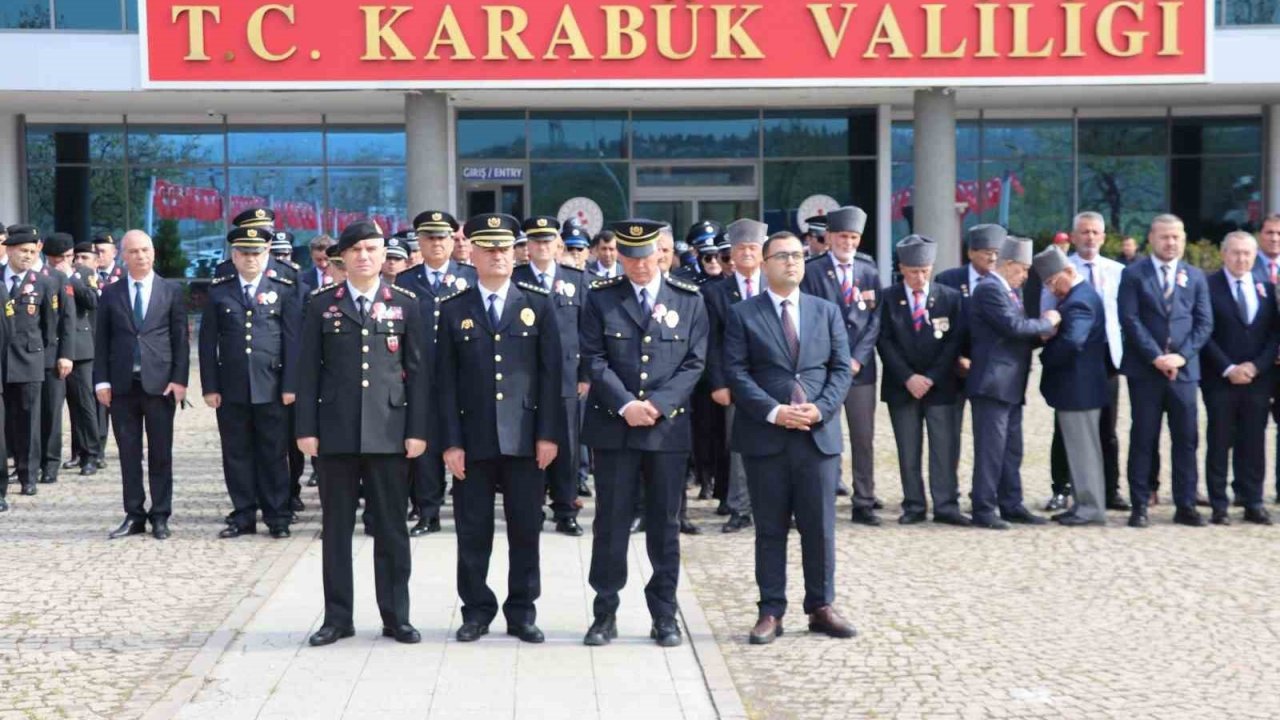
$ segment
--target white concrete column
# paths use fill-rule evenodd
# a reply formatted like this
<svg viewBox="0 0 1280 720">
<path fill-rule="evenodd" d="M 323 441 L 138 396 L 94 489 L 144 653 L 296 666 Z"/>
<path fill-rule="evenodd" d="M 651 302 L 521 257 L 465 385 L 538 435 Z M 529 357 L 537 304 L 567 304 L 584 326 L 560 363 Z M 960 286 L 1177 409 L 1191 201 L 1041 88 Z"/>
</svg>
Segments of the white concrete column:
<svg viewBox="0 0 1280 720">
<path fill-rule="evenodd" d="M 453 210 L 456 200 L 450 190 L 453 185 L 453 165 L 450 144 L 450 126 L 452 118 L 447 96 L 441 93 L 423 91 L 407 93 L 405 97 L 406 143 L 407 158 L 406 191 L 408 210 L 410 217 L 424 210 L 431 209 Z"/>
<path fill-rule="evenodd" d="M 893 242 L 891 198 L 892 192 L 892 123 L 891 106 L 887 104 L 880 104 L 877 109 L 877 206 L 875 211 L 877 220 L 876 254 L 878 270 L 883 283 L 887 284 L 891 278 Z"/>
<path fill-rule="evenodd" d="M 918 90 L 914 94 L 913 139 L 915 179 L 913 199 L 915 232 L 934 239 L 939 245 L 935 269 L 940 271 L 960 264 L 960 236 L 955 207 L 956 163 L 956 96 L 952 88 Z"/>
<path fill-rule="evenodd" d="M 25 210 L 22 190 L 26 185 L 26 179 L 23 175 L 25 164 L 22 154 L 24 145 L 21 135 L 21 125 L 18 114 L 0 114 L 0 223 L 16 224 L 25 221 Z"/>
<path fill-rule="evenodd" d="M 1280 212 L 1280 105 L 1270 105 L 1265 107 L 1264 118 L 1265 139 L 1264 144 L 1264 162 L 1265 214 Z"/>
</svg>

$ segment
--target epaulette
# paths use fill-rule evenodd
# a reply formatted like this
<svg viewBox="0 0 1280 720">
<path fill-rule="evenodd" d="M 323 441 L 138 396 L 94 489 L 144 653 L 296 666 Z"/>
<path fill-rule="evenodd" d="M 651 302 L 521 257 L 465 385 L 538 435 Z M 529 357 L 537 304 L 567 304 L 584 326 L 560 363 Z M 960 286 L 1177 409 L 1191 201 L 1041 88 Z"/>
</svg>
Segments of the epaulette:
<svg viewBox="0 0 1280 720">
<path fill-rule="evenodd" d="M 855 259 L 861 260 L 874 265 L 876 261 L 873 257 L 866 253 L 862 252 L 855 252 Z"/>
<path fill-rule="evenodd" d="M 601 279 L 594 281 L 590 284 L 589 289 L 596 290 L 611 287 L 620 283 L 625 279 L 625 275 L 618 275 L 614 277 Z"/>
<path fill-rule="evenodd" d="M 535 292 L 545 296 L 551 293 L 545 287 L 535 284 L 528 283 L 521 281 L 517 281 L 516 283 L 521 289 L 532 292 Z"/>
<path fill-rule="evenodd" d="M 416 299 L 416 294 L 412 291 L 394 284 L 392 283 L 391 288 L 396 291 L 407 296 L 412 299 Z"/>
<path fill-rule="evenodd" d="M 324 292 L 331 291 L 341 286 L 337 283 L 331 283 L 317 288 L 310 293 L 311 296 L 317 296 Z"/>
<path fill-rule="evenodd" d="M 291 260 L 283 260 L 282 263 L 296 271 L 301 270 L 301 266 L 297 263 Z"/>
<path fill-rule="evenodd" d="M 475 267 L 472 263 L 465 261 L 455 261 L 457 265 L 464 266 L 473 268 Z"/>
<path fill-rule="evenodd" d="M 467 292 L 465 288 L 464 290 L 457 290 L 447 295 L 441 296 L 437 296 L 436 301 L 437 304 L 442 304 L 445 302 L 461 296 Z"/>
<path fill-rule="evenodd" d="M 277 276 L 271 279 L 276 282 L 290 286 L 294 285 L 296 283 L 294 281 L 288 278 L 281 275 L 277 275 Z"/>
<path fill-rule="evenodd" d="M 669 285 L 675 288 L 694 294 L 699 294 L 700 290 L 698 286 L 683 279 L 671 277 L 669 276 L 666 280 Z"/>
<path fill-rule="evenodd" d="M 558 263 L 559 267 L 568 270 L 574 271 L 580 273 L 584 273 L 585 271 L 573 265 L 561 262 L 562 263 Z"/>
<path fill-rule="evenodd" d="M 211 285 L 217 285 L 232 279 L 235 276 L 227 275 L 222 276 L 214 278 L 211 283 Z"/>
</svg>

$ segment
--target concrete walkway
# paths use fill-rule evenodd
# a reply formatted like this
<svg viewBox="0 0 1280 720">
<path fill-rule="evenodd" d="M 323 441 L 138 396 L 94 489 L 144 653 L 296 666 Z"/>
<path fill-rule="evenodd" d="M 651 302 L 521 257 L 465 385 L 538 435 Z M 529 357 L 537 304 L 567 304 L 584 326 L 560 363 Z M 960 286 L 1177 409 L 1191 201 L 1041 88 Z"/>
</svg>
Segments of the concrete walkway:
<svg viewBox="0 0 1280 720">
<path fill-rule="evenodd" d="M 382 637 L 373 591 L 372 539 L 356 534 L 356 636 L 325 648 L 307 648 L 306 638 L 322 621 L 321 547 L 318 538 L 308 542 L 295 563 L 232 639 L 191 697 L 168 697 L 173 716 L 187 720 L 214 719 L 433 718 L 499 720 L 503 718 L 678 718 L 701 719 L 745 717 L 743 709 L 710 630 L 683 576 L 680 598 L 686 642 L 680 647 L 664 651 L 648 639 L 650 623 L 641 588 L 649 573 L 642 535 L 632 539 L 628 582 L 618 619 L 620 636 L 611 646 L 595 649 L 582 646 L 581 639 L 591 620 L 591 593 L 587 580 L 592 534 L 574 540 L 546 530 L 542 537 L 542 588 L 538 622 L 548 638 L 544 645 L 525 645 L 505 635 L 505 622 L 499 614 L 488 636 L 473 644 L 457 644 L 452 635 L 461 621 L 455 586 L 456 539 L 448 519 L 443 533 L 413 540 L 412 621 L 424 636 L 421 645 L 404 646 Z M 505 527 L 499 520 L 489 580 L 500 602 L 505 595 L 506 561 Z M 580 521 L 590 528 L 589 505 Z"/>
</svg>

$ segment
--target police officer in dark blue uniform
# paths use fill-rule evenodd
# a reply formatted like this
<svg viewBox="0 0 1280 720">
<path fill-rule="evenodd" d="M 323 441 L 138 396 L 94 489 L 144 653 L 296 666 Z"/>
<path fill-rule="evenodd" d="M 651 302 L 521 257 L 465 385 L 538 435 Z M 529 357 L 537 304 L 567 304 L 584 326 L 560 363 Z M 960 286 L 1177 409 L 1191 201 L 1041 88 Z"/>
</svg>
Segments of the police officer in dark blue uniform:
<svg viewBox="0 0 1280 720">
<path fill-rule="evenodd" d="M 379 275 L 385 256 L 383 232 L 374 222 L 360 221 L 345 228 L 337 243 L 347 275 L 346 281 L 317 289 L 309 299 L 303 322 L 296 415 L 298 445 L 305 455 L 316 456 L 321 475 L 320 495 L 324 513 L 323 550 L 325 617 L 322 627 L 308 639 L 312 646 L 327 645 L 354 634 L 351 543 L 357 499 L 362 488 L 374 538 L 374 576 L 384 635 L 406 644 L 420 642 L 419 632 L 409 623 L 408 583 L 411 567 L 409 537 L 402 517 L 408 500 L 408 460 L 425 452 L 429 430 L 429 409 L 434 399 L 430 378 L 424 371 L 425 340 L 417 300 L 411 292 L 382 281 Z"/>
<path fill-rule="evenodd" d="M 443 297 L 437 338 L 435 383 L 440 396 L 436 438 L 454 482 L 454 503 L 458 548 L 457 578 L 463 621 L 455 636 L 461 642 L 472 642 L 486 634 L 498 610 L 497 600 L 486 581 L 493 541 L 495 493 L 501 489 L 509 548 L 508 596 L 502 607 L 508 634 L 530 643 L 542 643 L 545 637 L 536 624 L 535 602 L 540 594 L 539 544 L 546 469 L 555 460 L 564 430 L 561 394 L 561 354 L 557 312 L 549 291 L 537 284 L 513 281 L 513 249 L 519 222 L 508 214 L 482 214 L 469 219 L 464 232 L 471 240 L 479 278 L 475 285 Z"/>
<path fill-rule="evenodd" d="M 74 244 L 74 264 L 68 279 L 75 301 L 75 313 L 69 358 L 73 361 L 73 369 L 66 379 L 67 400 L 71 430 L 72 449 L 71 458 L 62 465 L 63 469 L 79 468 L 81 475 L 92 475 L 98 471 L 97 463 L 103 452 L 99 437 L 97 403 L 93 388 L 94 331 L 100 289 L 98 272 L 93 265 L 96 256 L 91 241 Z"/>
<path fill-rule="evenodd" d="M 579 316 L 588 286 L 586 274 L 581 270 L 558 262 L 561 243 L 559 221 L 549 215 L 527 218 L 522 225 L 528 239 L 530 263 L 516 267 L 511 278 L 517 282 L 539 286 L 548 291 L 557 317 L 562 361 L 560 392 L 564 423 L 557 458 L 546 472 L 556 532 L 579 537 L 584 532 L 577 522 L 578 510 L 577 504 L 580 416 L 579 397 L 586 390 L 586 377 L 580 371 Z"/>
<path fill-rule="evenodd" d="M 209 290 L 199 336 L 199 362 L 205 402 L 217 412 L 225 480 L 234 509 L 219 537 L 226 539 L 256 532 L 256 514 L 260 510 L 273 538 L 290 537 L 289 479 L 286 450 L 292 443 L 287 431 L 296 391 L 296 367 L 301 316 L 300 299 L 292 282 L 281 276 L 270 278 L 265 275 L 270 234 L 253 228 L 236 228 L 228 234 L 237 275 L 216 279 Z"/>
<path fill-rule="evenodd" d="M 273 238 L 276 232 L 274 228 L 276 213 L 269 208 L 256 207 L 245 210 L 233 218 L 232 225 L 236 228 L 251 228 L 267 233 L 268 238 Z M 272 255 L 267 264 L 266 274 L 270 279 L 280 275 L 292 281 L 297 288 L 299 267 L 289 259 L 281 260 Z M 230 257 L 216 265 L 214 272 L 214 278 L 233 276 L 237 273 Z M 287 239 L 292 250 L 292 237 L 285 233 Z"/>
<path fill-rule="evenodd" d="M 585 645 L 605 645 L 616 636 L 618 593 L 627 580 L 627 553 L 635 494 L 644 483 L 647 550 L 654 571 L 645 592 L 653 624 L 651 635 L 664 648 L 681 644 L 682 638 L 676 619 L 676 592 L 679 570 L 679 520 L 691 441 L 690 396 L 704 369 L 708 330 L 706 310 L 695 284 L 662 276 L 655 247 L 663 223 L 636 219 L 612 224 L 625 275 L 596 282 L 587 296 L 580 323 L 582 357 L 591 382 L 582 440 L 595 451 L 597 506 L 589 581 L 596 592 L 593 622 L 584 639 Z"/>
</svg>

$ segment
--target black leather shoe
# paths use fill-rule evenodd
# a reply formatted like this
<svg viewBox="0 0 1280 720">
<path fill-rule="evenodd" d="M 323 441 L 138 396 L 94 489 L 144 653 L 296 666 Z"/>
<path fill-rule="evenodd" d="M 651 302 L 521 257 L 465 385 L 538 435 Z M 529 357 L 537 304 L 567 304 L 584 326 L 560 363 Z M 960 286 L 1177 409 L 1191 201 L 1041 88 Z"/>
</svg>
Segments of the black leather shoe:
<svg viewBox="0 0 1280 720">
<path fill-rule="evenodd" d="M 633 519 L 630 529 L 630 533 L 644 533 L 646 530 L 646 524 L 643 517 L 638 517 Z"/>
<path fill-rule="evenodd" d="M 301 512 L 305 511 L 306 507 L 300 497 L 291 497 L 290 502 L 290 510 L 293 512 Z"/>
<path fill-rule="evenodd" d="M 1057 521 L 1060 525 L 1068 527 L 1076 527 L 1094 524 L 1098 524 L 1097 521 L 1088 520 L 1073 513 L 1062 516 L 1062 518 Z"/>
<path fill-rule="evenodd" d="M 421 513 L 419 508 L 416 505 L 411 507 L 406 517 L 406 522 L 415 522 L 421 519 Z"/>
<path fill-rule="evenodd" d="M 52 474 L 42 473 L 38 481 L 40 485 L 41 484 L 53 484 L 57 482 L 57 478 L 56 474 Z"/>
<path fill-rule="evenodd" d="M 881 519 L 877 516 L 872 508 L 855 508 L 852 510 L 851 521 L 854 523 L 873 527 L 882 525 Z"/>
<path fill-rule="evenodd" d="M 1069 501 L 1066 495 L 1062 494 L 1055 494 L 1046 504 L 1043 509 L 1046 512 L 1053 512 L 1067 509 L 1069 505 Z"/>
<path fill-rule="evenodd" d="M 979 528 L 993 530 L 1007 530 L 1011 528 L 1010 523 L 996 516 L 979 516 L 975 515 L 971 521 L 971 526 Z"/>
<path fill-rule="evenodd" d="M 1024 507 L 1020 507 L 1007 514 L 1002 513 L 1002 518 L 1008 522 L 1017 524 L 1036 525 L 1044 525 L 1048 522 L 1045 518 L 1032 513 Z"/>
<path fill-rule="evenodd" d="M 836 491 L 837 497 L 847 497 L 851 495 L 851 492 L 848 486 L 842 481 L 838 485 Z"/>
<path fill-rule="evenodd" d="M 341 639 L 353 637 L 355 633 L 354 628 L 339 628 L 327 625 L 322 627 L 310 636 L 308 642 L 310 646 L 317 647 L 329 645 L 334 643 Z"/>
<path fill-rule="evenodd" d="M 925 512 L 917 512 L 903 513 L 898 519 L 898 525 L 912 525 L 925 522 L 927 518 Z"/>
<path fill-rule="evenodd" d="M 88 463 L 81 467 L 80 466 L 79 475 L 82 476 L 91 476 L 96 474 L 98 470 L 96 466 L 92 463 Z"/>
<path fill-rule="evenodd" d="M 458 642 L 475 642 L 481 637 L 489 633 L 489 626 L 486 624 L 482 624 L 474 622 L 464 622 L 456 631 L 455 636 Z"/>
<path fill-rule="evenodd" d="M 680 518 L 679 531 L 681 534 L 692 535 L 701 535 L 703 531 L 700 527 L 694 524 L 686 518 Z"/>
<path fill-rule="evenodd" d="M 557 520 L 555 526 L 555 532 L 569 536 L 576 537 L 584 535 L 584 531 L 575 518 L 570 517 Z"/>
<path fill-rule="evenodd" d="M 1108 499 L 1106 505 L 1107 510 L 1128 512 L 1132 509 L 1129 502 L 1119 497 Z"/>
<path fill-rule="evenodd" d="M 883 510 L 885 506 L 884 502 L 878 498 L 873 498 L 873 502 L 872 509 L 878 511 Z"/>
<path fill-rule="evenodd" d="M 317 472 L 313 470 L 306 481 L 306 485 L 309 487 L 317 487 L 319 479 Z"/>
<path fill-rule="evenodd" d="M 1250 508 L 1246 508 L 1244 514 L 1244 520 L 1248 523 L 1263 525 L 1273 525 L 1273 521 L 1268 511 L 1261 505 Z"/>
<path fill-rule="evenodd" d="M 63 462 L 61 465 L 61 469 L 67 470 L 81 466 L 81 461 L 78 459 L 71 459 Z"/>
<path fill-rule="evenodd" d="M 609 644 L 611 640 L 617 638 L 616 617 L 611 615 L 597 615 L 584 637 L 584 644 L 588 646 L 604 646 Z"/>
<path fill-rule="evenodd" d="M 1232 524 L 1228 511 L 1224 510 L 1221 511 L 1215 510 L 1211 513 L 1210 523 L 1214 525 L 1228 526 Z"/>
<path fill-rule="evenodd" d="M 421 518 L 410 531 L 410 536 L 415 537 L 433 533 L 440 532 L 441 528 L 439 517 L 431 517 L 429 518 Z"/>
<path fill-rule="evenodd" d="M 1126 524 L 1132 528 L 1149 528 L 1149 519 L 1145 508 L 1134 507 Z"/>
<path fill-rule="evenodd" d="M 281 526 L 270 529 L 270 536 L 274 539 L 286 539 L 291 537 L 291 532 L 287 526 Z"/>
<path fill-rule="evenodd" d="M 586 482 L 579 480 L 577 487 L 577 495 L 580 497 L 592 497 L 593 495 L 590 488 Z"/>
<path fill-rule="evenodd" d="M 743 514 L 733 514 L 730 518 L 722 527 L 722 533 L 734 533 L 746 528 L 752 527 L 753 523 L 752 519 L 749 515 Z"/>
<path fill-rule="evenodd" d="M 696 498 L 697 500 L 702 501 L 712 499 L 713 495 L 711 487 L 704 485 L 700 487 L 699 492 Z"/>
<path fill-rule="evenodd" d="M 960 527 L 972 527 L 972 520 L 967 516 L 958 512 L 952 513 L 935 513 L 933 517 L 933 522 L 936 523 L 950 525 Z"/>
<path fill-rule="evenodd" d="M 217 535 L 221 539 L 230 539 L 238 537 L 242 535 L 253 534 L 257 533 L 256 525 L 244 527 L 234 524 L 230 524 Z"/>
<path fill-rule="evenodd" d="M 123 523 L 109 534 L 109 539 L 116 539 L 127 536 L 145 534 L 146 530 L 146 526 L 145 521 L 139 520 L 133 520 L 126 518 Z"/>
<path fill-rule="evenodd" d="M 93 462 L 95 467 L 98 469 L 104 469 L 108 466 L 104 458 L 98 457 L 100 458 L 95 458 Z"/>
<path fill-rule="evenodd" d="M 720 501 L 715 512 L 716 516 L 723 516 L 727 517 L 732 515 L 732 511 L 729 507 L 725 501 Z"/>
<path fill-rule="evenodd" d="M 157 540 L 166 540 L 171 536 L 171 532 L 168 527 L 167 521 L 156 521 L 152 523 L 152 536 Z"/>
<path fill-rule="evenodd" d="M 682 635 L 677 622 L 674 618 L 660 618 L 655 620 L 651 630 L 650 637 L 655 640 L 658 645 L 666 648 L 679 646 L 682 642 Z"/>
<path fill-rule="evenodd" d="M 28 483 L 22 485 L 21 494 L 27 496 L 35 496 L 38 492 L 36 483 Z"/>
<path fill-rule="evenodd" d="M 393 627 L 395 628 L 384 626 L 382 629 L 382 636 L 394 638 L 396 642 L 404 644 L 418 644 L 421 640 L 420 633 L 410 624 L 406 623 Z"/>
<path fill-rule="evenodd" d="M 1207 495 L 1197 492 L 1196 497 L 1195 503 L 1197 507 L 1211 507 L 1211 502 Z"/>
<path fill-rule="evenodd" d="M 9 508 L 6 499 L 0 496 L 0 512 L 6 512 Z"/>
<path fill-rule="evenodd" d="M 534 644 L 539 644 L 545 642 L 545 637 L 542 631 L 533 623 L 522 625 L 508 625 L 506 634 L 517 638 L 523 642 Z"/>
<path fill-rule="evenodd" d="M 1203 516 L 1193 507 L 1185 507 L 1176 509 L 1173 520 L 1175 524 L 1191 527 L 1202 527 L 1206 526 L 1206 522 Z"/>
</svg>

